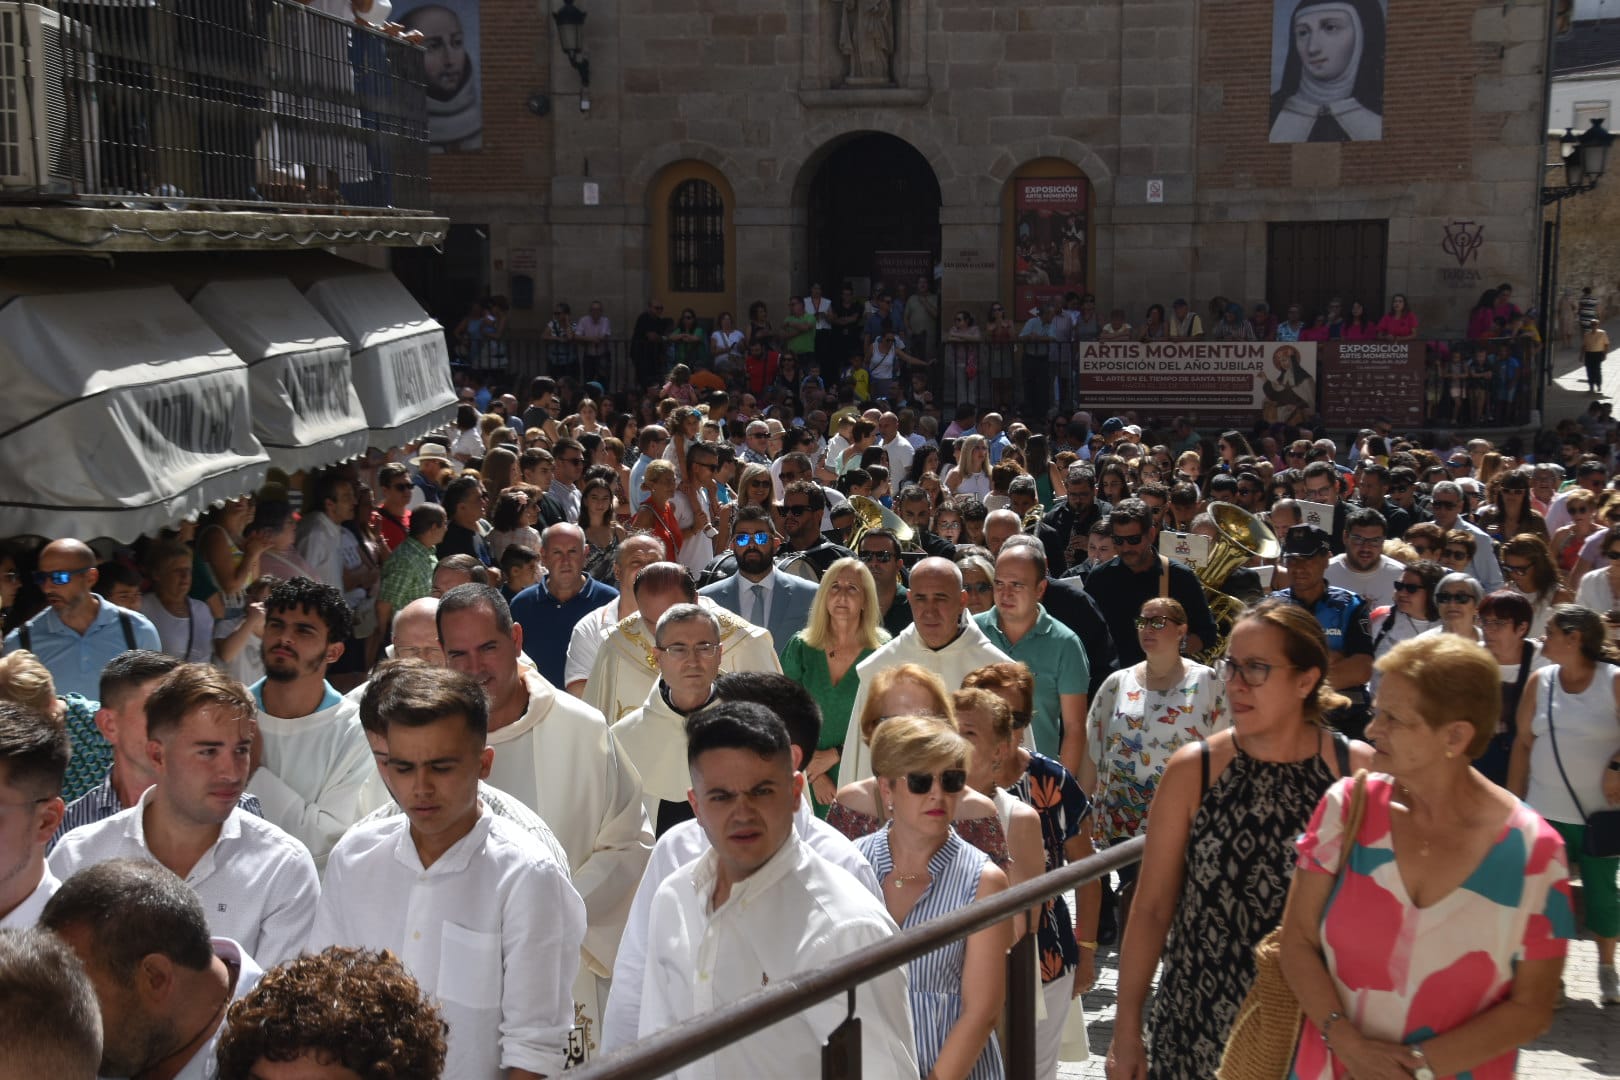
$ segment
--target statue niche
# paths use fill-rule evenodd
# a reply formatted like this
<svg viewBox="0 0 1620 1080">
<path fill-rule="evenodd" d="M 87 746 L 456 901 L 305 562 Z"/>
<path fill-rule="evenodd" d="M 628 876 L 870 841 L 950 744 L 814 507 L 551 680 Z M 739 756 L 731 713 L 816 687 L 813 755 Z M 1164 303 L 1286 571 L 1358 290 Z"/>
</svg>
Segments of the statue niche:
<svg viewBox="0 0 1620 1080">
<path fill-rule="evenodd" d="M 838 41 L 839 52 L 848 58 L 848 68 L 843 86 L 893 86 L 892 63 L 895 46 L 895 21 L 893 0 L 832 0 L 842 10 Z"/>
</svg>

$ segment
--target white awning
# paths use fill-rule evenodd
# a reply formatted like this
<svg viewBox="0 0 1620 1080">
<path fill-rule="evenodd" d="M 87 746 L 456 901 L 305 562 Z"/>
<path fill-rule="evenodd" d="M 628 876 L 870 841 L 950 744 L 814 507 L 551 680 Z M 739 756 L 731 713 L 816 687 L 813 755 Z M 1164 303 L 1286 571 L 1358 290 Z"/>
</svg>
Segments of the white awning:
<svg viewBox="0 0 1620 1080">
<path fill-rule="evenodd" d="M 350 264 L 311 275 L 301 282 L 307 299 L 350 345 L 354 381 L 369 425 L 371 446 L 389 450 L 415 440 L 452 419 L 457 403 L 443 331 L 392 274 Z"/>
<path fill-rule="evenodd" d="M 253 432 L 277 465 L 289 473 L 318 468 L 363 454 L 368 444 L 368 422 L 353 381 L 349 345 L 289 281 L 280 276 L 208 281 L 190 299 L 191 306 L 249 366 Z"/>
<path fill-rule="evenodd" d="M 258 488 L 269 459 L 255 436 L 249 415 L 248 368 L 170 286 L 107 281 L 97 289 L 93 270 L 56 283 L 57 292 L 40 279 L 0 281 L 0 462 L 0 516 L 7 534 L 131 540 L 201 512 L 212 504 Z"/>
</svg>

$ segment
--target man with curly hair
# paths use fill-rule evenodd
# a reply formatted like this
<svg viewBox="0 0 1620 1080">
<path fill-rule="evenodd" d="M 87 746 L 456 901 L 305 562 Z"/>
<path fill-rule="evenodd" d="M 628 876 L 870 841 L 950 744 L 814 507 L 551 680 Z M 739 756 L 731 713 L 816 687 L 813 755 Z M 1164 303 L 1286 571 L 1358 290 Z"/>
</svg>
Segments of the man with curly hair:
<svg viewBox="0 0 1620 1080">
<path fill-rule="evenodd" d="M 325 1080 L 440 1080 L 446 1059 L 446 1024 L 436 1006 L 422 992 L 402 963 L 391 952 L 334 947 L 315 955 L 305 955 L 267 973 L 252 993 L 234 1003 L 228 1013 L 228 1027 L 218 1046 L 218 1080 L 263 1080 L 285 1076 Z"/>
</svg>

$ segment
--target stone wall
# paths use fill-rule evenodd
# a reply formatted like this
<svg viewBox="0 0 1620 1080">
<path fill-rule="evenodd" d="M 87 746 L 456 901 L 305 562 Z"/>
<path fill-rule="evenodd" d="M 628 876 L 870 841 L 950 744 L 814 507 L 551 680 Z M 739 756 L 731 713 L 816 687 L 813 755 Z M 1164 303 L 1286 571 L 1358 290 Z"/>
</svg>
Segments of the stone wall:
<svg viewBox="0 0 1620 1080">
<path fill-rule="evenodd" d="M 1546 0 L 1390 0 L 1384 139 L 1374 143 L 1272 145 L 1267 140 L 1272 0 L 1044 0 L 1019 6 L 968 0 L 894 0 L 898 11 L 893 87 L 843 89 L 836 0 L 590 0 L 586 39 L 592 64 L 591 110 L 578 111 L 578 77 L 555 51 L 546 13 L 488 0 L 484 22 L 486 152 L 435 161 L 435 199 L 458 220 L 490 224 L 494 288 L 506 286 L 500 267 L 513 247 L 539 247 L 538 306 L 564 294 L 578 311 L 588 297 L 599 297 L 622 323 L 634 317 L 652 286 L 649 191 L 663 168 L 687 159 L 719 169 L 735 193 L 735 311 L 757 296 L 773 304 L 807 284 L 810 181 L 830 148 L 861 132 L 887 132 L 910 143 L 930 162 L 940 182 L 943 251 L 993 253 L 997 265 L 946 272 L 943 302 L 980 308 L 1009 289 L 1003 253 L 1005 185 L 1021 166 L 1047 157 L 1082 169 L 1093 187 L 1092 264 L 1102 305 L 1116 299 L 1132 310 L 1176 296 L 1264 296 L 1267 222 L 1389 219 L 1387 288 L 1408 293 L 1428 328 L 1460 326 L 1483 281 L 1511 280 L 1534 292 Z M 1445 227 L 1456 220 L 1483 228 L 1483 246 L 1465 267 L 1441 249 Z M 553 114 L 536 120 L 523 105 L 531 88 L 552 93 Z M 1163 202 L 1148 203 L 1148 180 L 1162 182 Z"/>
</svg>

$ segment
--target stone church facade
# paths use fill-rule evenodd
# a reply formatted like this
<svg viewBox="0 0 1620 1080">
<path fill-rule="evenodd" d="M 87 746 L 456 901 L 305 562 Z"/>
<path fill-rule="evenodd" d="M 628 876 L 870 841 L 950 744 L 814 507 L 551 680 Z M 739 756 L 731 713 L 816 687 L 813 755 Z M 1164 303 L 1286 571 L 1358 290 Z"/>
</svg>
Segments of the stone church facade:
<svg viewBox="0 0 1620 1080">
<path fill-rule="evenodd" d="M 580 0 L 590 63 L 589 111 L 580 110 L 581 79 L 559 52 L 549 14 L 505 0 L 482 2 L 484 148 L 434 159 L 435 201 L 457 223 L 478 225 L 490 290 L 511 293 L 520 274 L 536 300 L 514 314 L 514 326 L 539 326 L 555 299 L 601 300 L 625 327 L 652 294 L 672 313 L 691 305 L 707 318 L 764 299 L 779 322 L 788 295 L 872 274 L 860 233 L 883 231 L 882 242 L 933 258 L 947 311 L 1009 301 L 1026 269 L 1021 180 L 1078 178 L 1084 203 L 1063 239 L 1063 267 L 1080 275 L 1104 312 L 1117 303 L 1137 322 L 1147 304 L 1183 297 L 1317 302 L 1342 292 L 1380 308 L 1402 291 L 1433 333 L 1460 328 L 1481 289 L 1510 280 L 1524 298 L 1535 294 L 1548 20 L 1546 0 L 1369 0 L 1386 14 L 1380 137 L 1355 141 L 1272 142 L 1274 23 L 1274 0 L 1038 0 Z M 864 198 L 880 219 L 862 217 Z"/>
</svg>

